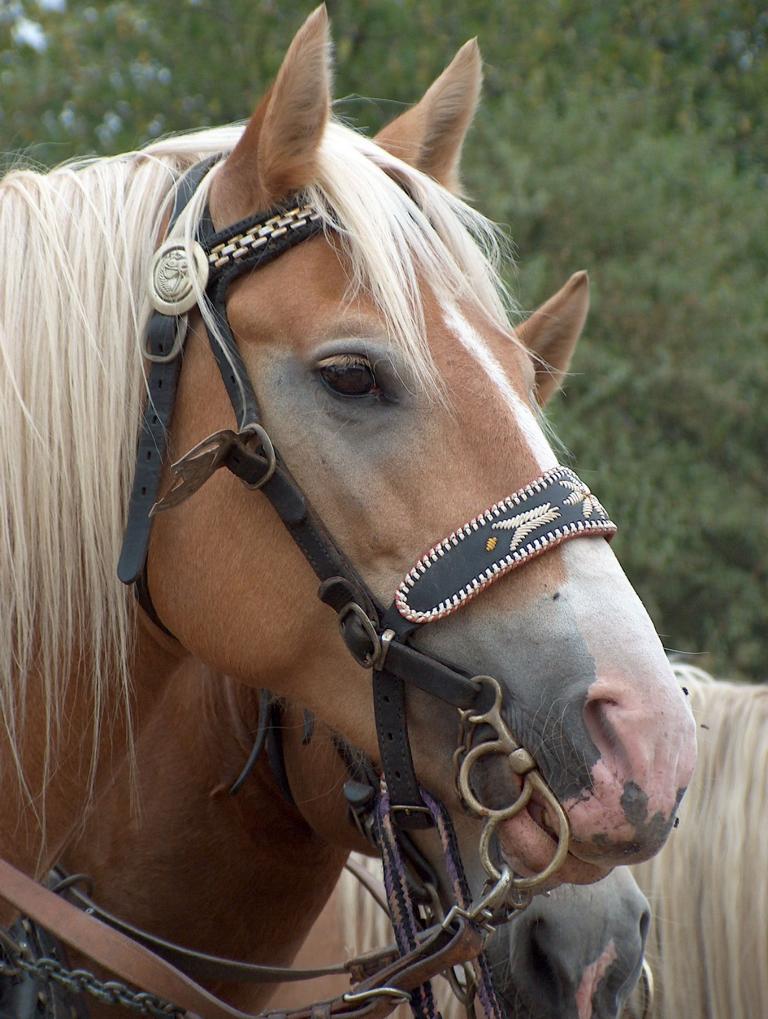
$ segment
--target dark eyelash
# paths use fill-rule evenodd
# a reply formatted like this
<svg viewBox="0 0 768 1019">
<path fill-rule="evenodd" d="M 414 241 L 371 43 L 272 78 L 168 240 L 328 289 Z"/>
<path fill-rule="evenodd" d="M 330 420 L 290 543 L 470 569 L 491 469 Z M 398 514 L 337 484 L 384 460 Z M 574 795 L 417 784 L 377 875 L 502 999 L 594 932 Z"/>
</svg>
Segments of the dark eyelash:
<svg viewBox="0 0 768 1019">
<path fill-rule="evenodd" d="M 318 371 L 324 384 L 337 395 L 348 398 L 359 398 L 376 394 L 378 390 L 374 370 L 368 359 L 361 355 L 342 354 L 329 358 L 318 366 Z"/>
</svg>

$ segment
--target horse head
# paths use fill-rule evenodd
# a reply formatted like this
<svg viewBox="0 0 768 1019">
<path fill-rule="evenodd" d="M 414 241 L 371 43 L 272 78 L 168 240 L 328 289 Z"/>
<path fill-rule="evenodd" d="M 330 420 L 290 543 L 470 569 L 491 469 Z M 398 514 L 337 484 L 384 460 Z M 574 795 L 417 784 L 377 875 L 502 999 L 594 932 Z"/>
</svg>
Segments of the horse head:
<svg viewBox="0 0 768 1019">
<path fill-rule="evenodd" d="M 604 880 L 589 886 L 563 885 L 551 891 L 547 897 L 539 896 L 511 923 L 500 928 L 488 947 L 496 988 L 509 1013 L 517 1019 L 551 1016 L 560 1019 L 617 1019 L 638 981 L 650 919 L 648 903 L 627 868 L 617 868 Z"/>
<path fill-rule="evenodd" d="M 368 666 L 376 666 L 381 628 L 431 662 L 448 663 L 453 677 L 487 676 L 500 701 L 496 723 L 529 753 L 523 769 L 510 768 L 510 750 L 478 757 L 461 802 L 451 764 L 457 742 L 456 700 L 447 704 L 422 684 L 409 685 L 406 710 L 416 776 L 457 818 L 463 845 L 477 844 L 478 821 L 463 808 L 472 795 L 494 814 L 502 855 L 517 873 L 541 873 L 555 852 L 559 800 L 570 828 L 570 848 L 557 879 L 590 882 L 615 865 L 647 858 L 663 845 L 694 764 L 693 724 L 651 622 L 605 540 L 614 528 L 596 497 L 574 475 L 559 468 L 539 411 L 563 378 L 588 311 L 588 278 L 581 272 L 516 330 L 507 321 L 492 260 L 493 230 L 456 195 L 460 151 L 478 99 L 481 71 L 477 45 L 468 42 L 420 101 L 370 141 L 331 119 L 328 19 L 320 7 L 296 34 L 277 76 L 232 149 L 202 180 L 178 229 L 189 246 L 200 221 L 209 216 L 209 264 L 225 276 L 238 257 L 312 219 L 321 227 L 257 271 L 233 273 L 216 306 L 205 303 L 202 278 L 195 286 L 203 314 L 193 309 L 171 432 L 172 447 L 182 452 L 231 424 L 247 378 L 260 409 L 259 440 L 267 435 L 335 547 L 341 549 L 370 597 L 342 619 L 371 635 L 366 605 L 391 606 L 369 652 L 351 657 L 326 606 L 317 601 L 312 550 L 300 552 L 269 501 L 219 470 L 190 499 L 155 517 L 146 579 L 157 616 L 182 646 L 215 668 L 253 685 L 268 685 L 304 704 L 378 763 L 396 734 L 375 735 Z M 531 756 L 544 780 L 512 815 Z M 480 529 L 483 542 L 462 558 L 462 540 Z M 222 317 L 237 345 L 221 351 Z M 268 220 L 251 221 L 258 210 L 276 210 Z"/>
</svg>

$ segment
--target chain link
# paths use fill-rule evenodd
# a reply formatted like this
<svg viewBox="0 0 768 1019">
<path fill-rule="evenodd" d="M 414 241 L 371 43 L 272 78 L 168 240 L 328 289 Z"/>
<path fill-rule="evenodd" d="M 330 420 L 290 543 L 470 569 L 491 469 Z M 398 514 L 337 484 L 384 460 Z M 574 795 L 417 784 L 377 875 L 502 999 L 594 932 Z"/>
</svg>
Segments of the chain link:
<svg viewBox="0 0 768 1019">
<path fill-rule="evenodd" d="M 87 970 L 81 969 L 68 969 L 55 959 L 46 956 L 30 961 L 20 956 L 16 956 L 9 962 L 0 961 L 0 976 L 16 976 L 23 971 L 48 983 L 55 982 L 72 994 L 85 993 L 106 1004 L 123 1006 L 138 1014 L 151 1016 L 155 1019 L 179 1019 L 185 1014 L 184 1010 L 147 991 L 137 991 L 116 980 L 101 980 Z"/>
</svg>

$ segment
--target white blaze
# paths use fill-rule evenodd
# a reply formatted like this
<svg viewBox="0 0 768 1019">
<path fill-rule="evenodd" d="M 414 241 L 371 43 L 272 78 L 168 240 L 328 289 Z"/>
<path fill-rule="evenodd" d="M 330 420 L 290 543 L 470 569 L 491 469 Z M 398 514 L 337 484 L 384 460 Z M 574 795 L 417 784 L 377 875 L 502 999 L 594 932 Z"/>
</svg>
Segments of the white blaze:
<svg viewBox="0 0 768 1019">
<path fill-rule="evenodd" d="M 545 436 L 543 431 L 532 410 L 528 405 L 516 392 L 502 366 L 473 326 L 461 313 L 455 304 L 449 304 L 444 313 L 444 320 L 449 329 L 456 335 L 462 345 L 476 360 L 491 382 L 501 394 L 511 413 L 539 468 L 543 472 L 556 465 L 558 461 Z"/>
</svg>

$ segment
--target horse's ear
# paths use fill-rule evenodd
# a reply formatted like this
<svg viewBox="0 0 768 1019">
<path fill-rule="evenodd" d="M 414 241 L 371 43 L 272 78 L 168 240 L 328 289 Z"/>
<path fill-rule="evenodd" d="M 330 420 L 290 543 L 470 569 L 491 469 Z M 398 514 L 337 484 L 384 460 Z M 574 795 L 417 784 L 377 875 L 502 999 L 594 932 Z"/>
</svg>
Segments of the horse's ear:
<svg viewBox="0 0 768 1019">
<path fill-rule="evenodd" d="M 543 406 L 559 388 L 567 372 L 572 355 L 585 323 L 589 307 L 589 279 L 586 271 L 580 271 L 572 275 L 566 284 L 540 307 L 523 323 L 515 328 L 517 335 L 533 354 L 535 363 L 537 400 Z"/>
<path fill-rule="evenodd" d="M 293 39 L 274 82 L 257 107 L 238 142 L 212 185 L 211 208 L 214 221 L 218 227 L 241 219 L 312 183 L 315 178 L 317 151 L 330 114 L 331 98 L 331 49 L 326 8 L 324 3 L 308 17 Z"/>
<path fill-rule="evenodd" d="M 376 142 L 392 154 L 429 175 L 454 192 L 460 192 L 459 168 L 462 146 L 478 104 L 482 82 L 482 71 L 480 51 L 476 40 L 472 39 L 463 45 L 450 64 L 430 87 L 420 101 L 385 127 L 375 138 Z"/>
</svg>

